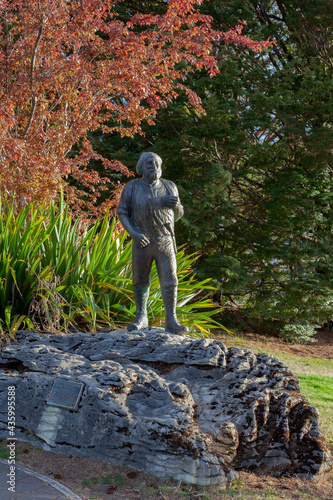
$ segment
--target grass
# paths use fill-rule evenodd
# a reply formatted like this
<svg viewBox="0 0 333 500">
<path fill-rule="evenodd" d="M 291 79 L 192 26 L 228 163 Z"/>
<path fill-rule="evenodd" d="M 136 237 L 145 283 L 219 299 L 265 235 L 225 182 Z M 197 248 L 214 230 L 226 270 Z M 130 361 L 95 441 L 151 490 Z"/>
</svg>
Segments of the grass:
<svg viewBox="0 0 333 500">
<path fill-rule="evenodd" d="M 9 457 L 8 449 L 6 448 L 0 448 L 0 458 L 4 459 L 8 459 Z"/>
<path fill-rule="evenodd" d="M 234 500 L 232 499 L 247 500 L 272 499 L 277 500 L 281 500 L 281 492 L 276 491 L 264 488 L 257 493 L 252 490 L 248 489 L 246 484 L 240 479 L 239 479 L 234 482 L 232 486 L 225 488 L 217 485 L 204 487 L 196 486 L 189 487 L 185 490 L 177 490 L 175 487 L 166 485 L 149 488 L 146 492 L 148 496 L 156 495 L 156 491 L 157 489 L 162 498 L 169 500 L 176 498 L 180 499 L 184 498 L 190 500 L 194 499 L 201 500 Z"/>
<path fill-rule="evenodd" d="M 333 360 L 327 360 L 319 358 L 307 357 L 288 354 L 273 354 L 280 360 L 287 365 L 296 376 L 305 375 L 320 375 L 324 376 L 333 377 Z"/>
<path fill-rule="evenodd" d="M 167 484 L 156 484 L 148 486 L 141 483 L 130 485 L 142 494 L 142 498 L 157 497 L 158 494 L 162 499 L 171 500 L 232 500 L 236 499 L 241 500 L 279 500 L 283 499 L 294 500 L 321 498 L 329 499 L 327 496 L 322 497 L 317 495 L 317 491 L 321 490 L 320 484 L 314 484 L 303 480 L 295 479 L 294 489 L 290 483 L 282 489 L 279 489 L 279 479 L 273 477 L 271 481 L 267 477 L 261 479 L 257 478 L 251 486 L 247 483 L 247 478 L 240 477 L 228 486 L 222 485 L 203 486 L 183 484 L 181 483 L 176 486 L 176 481 L 171 481 Z"/>
<path fill-rule="evenodd" d="M 302 356 L 281 352 L 280 344 L 274 344 L 267 336 L 267 339 L 260 337 L 260 346 L 254 348 L 248 345 L 248 338 L 240 334 L 234 333 L 225 344 L 232 345 L 241 348 L 249 348 L 261 353 L 267 353 L 277 358 L 282 362 L 287 365 L 296 376 L 304 374 L 307 375 L 321 375 L 333 377 L 333 360 L 311 357 L 306 355 Z M 304 345 L 297 345 L 297 348 L 302 349 Z"/>
<path fill-rule="evenodd" d="M 320 418 L 320 427 L 329 445 L 333 445 L 333 421 L 332 417 L 333 407 L 333 377 L 318 375 L 312 375 L 296 374 L 300 381 L 301 393 L 309 400 L 311 404 L 317 408 Z"/>
<path fill-rule="evenodd" d="M 149 485 L 142 483 L 132 483 L 131 486 L 136 491 L 141 492 L 142 498 L 147 498 L 159 496 L 161 499 L 174 500 L 187 500 L 231 500 L 235 499 L 244 500 L 258 500 L 263 499 L 281 500 L 281 492 L 275 490 L 275 483 L 267 481 L 258 492 L 249 488 L 246 482 L 243 479 L 239 478 L 226 488 L 225 485 L 204 486 L 183 484 L 181 483 L 176 486 L 177 482 L 171 481 L 167 484 L 158 484 L 158 481 L 153 485 Z M 98 476 L 84 480 L 82 484 L 91 488 L 98 484 L 113 485 L 120 487 L 124 485 L 129 486 L 130 483 L 124 481 L 120 474 L 112 474 L 114 475 Z M 297 492 L 300 499 L 302 492 Z M 304 498 L 307 498 L 305 493 Z"/>
<path fill-rule="evenodd" d="M 9 459 L 9 452 L 7 447 L 0 447 L 0 458 L 5 460 Z M 22 451 L 15 450 L 15 458 L 17 462 L 19 459 L 18 455 L 22 453 Z"/>
</svg>

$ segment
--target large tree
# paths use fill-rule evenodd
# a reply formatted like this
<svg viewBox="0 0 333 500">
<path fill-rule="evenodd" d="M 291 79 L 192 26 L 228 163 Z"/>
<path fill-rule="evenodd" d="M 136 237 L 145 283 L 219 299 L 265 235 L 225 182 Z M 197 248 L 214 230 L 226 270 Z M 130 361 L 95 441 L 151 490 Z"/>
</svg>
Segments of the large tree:
<svg viewBox="0 0 333 500">
<path fill-rule="evenodd" d="M 269 52 L 255 54 L 245 48 L 220 46 L 215 50 L 220 72 L 214 79 L 208 79 L 202 72 L 193 76 L 190 85 L 201 98 L 207 116 L 201 116 L 184 100 L 159 113 L 157 127 L 147 130 L 139 148 L 155 150 L 164 158 L 167 175 L 179 184 L 186 211 L 177 239 L 202 253 L 197 271 L 204 276 L 213 276 L 220 289 L 221 301 L 241 306 L 248 316 L 277 327 L 284 333 L 311 332 L 312 326 L 333 316 L 333 268 L 332 264 L 333 198 L 332 124 L 333 106 L 332 94 L 333 56 L 332 42 L 333 8 L 329 0 L 279 1 L 234 0 L 230 2 L 213 2 L 203 5 L 203 13 L 213 15 L 215 30 L 226 30 L 240 18 L 248 21 L 247 34 L 264 39 L 270 36 L 277 42 Z"/>
<path fill-rule="evenodd" d="M 118 161 L 108 159 L 95 152 L 87 138 L 87 132 L 98 129 L 104 132 L 117 132 L 122 136 L 130 136 L 140 131 L 142 122 L 153 123 L 158 109 L 165 106 L 175 98 L 180 90 L 185 91 L 192 105 L 200 110 L 200 100 L 184 83 L 187 74 L 195 69 L 205 69 L 211 76 L 217 72 L 215 59 L 210 53 L 213 46 L 223 39 L 259 49 L 266 44 L 258 44 L 240 35 L 240 29 L 236 28 L 227 33 L 211 29 L 210 17 L 195 11 L 195 4 L 201 4 L 203 0 L 169 0 L 159 15 L 136 14 L 127 21 L 122 21 L 116 10 L 118 1 L 111 0 L 0 0 L 0 191 L 18 195 L 23 199 L 46 199 L 56 196 L 61 186 L 67 185 L 65 181 L 72 178 L 91 189 L 93 202 L 98 194 L 98 186 L 103 180 L 97 171 L 85 169 L 91 159 L 100 160 L 105 168 L 129 174 L 128 169 Z M 70 191 L 73 198 L 77 194 L 72 186 Z"/>
</svg>

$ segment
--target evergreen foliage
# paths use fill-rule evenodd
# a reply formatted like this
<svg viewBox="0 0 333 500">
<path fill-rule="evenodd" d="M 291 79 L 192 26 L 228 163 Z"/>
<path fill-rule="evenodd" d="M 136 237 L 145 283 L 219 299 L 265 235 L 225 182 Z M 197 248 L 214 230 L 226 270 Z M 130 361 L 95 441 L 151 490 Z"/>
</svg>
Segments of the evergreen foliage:
<svg viewBox="0 0 333 500">
<path fill-rule="evenodd" d="M 200 278 L 214 276 L 223 303 L 237 304 L 248 317 L 280 330 L 281 334 L 302 339 L 311 337 L 315 326 L 333 316 L 333 267 L 332 263 L 333 201 L 333 148 L 332 42 L 333 6 L 329 0 L 279 1 L 235 0 L 203 3 L 202 11 L 213 16 L 215 28 L 226 30 L 240 19 L 247 19 L 247 35 L 262 39 L 271 38 L 277 42 L 274 48 L 259 55 L 240 47 L 220 47 L 215 51 L 221 73 L 212 79 L 201 73 L 191 76 L 189 84 L 201 98 L 207 115 L 201 116 L 184 99 L 159 112 L 157 125 L 146 129 L 146 135 L 131 142 L 111 139 L 110 145 L 126 164 L 133 165 L 133 157 L 143 150 L 157 151 L 164 161 L 164 176 L 177 182 L 186 212 L 178 227 L 178 241 L 187 244 L 191 251 L 199 251 L 201 256 L 197 269 Z"/>
</svg>

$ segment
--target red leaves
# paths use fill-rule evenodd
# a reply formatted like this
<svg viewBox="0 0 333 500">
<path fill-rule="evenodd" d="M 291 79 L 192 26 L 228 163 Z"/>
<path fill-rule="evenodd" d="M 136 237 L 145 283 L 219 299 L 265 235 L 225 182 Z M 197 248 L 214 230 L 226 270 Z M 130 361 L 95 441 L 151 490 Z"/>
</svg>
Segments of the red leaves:
<svg viewBox="0 0 333 500">
<path fill-rule="evenodd" d="M 14 0 L 7 2 L 0 0 L 0 122 L 0 190 L 43 200 L 56 196 L 70 174 L 92 190 L 92 201 L 98 196 L 95 187 L 107 182 L 96 173 L 86 172 L 85 168 L 91 159 L 100 160 L 106 169 L 115 170 L 125 175 L 130 175 L 126 167 L 117 161 L 109 161 L 94 152 L 87 138 L 87 132 L 100 129 L 104 132 L 116 131 L 125 137 L 139 132 L 143 119 L 152 124 L 158 109 L 177 97 L 177 89 L 185 90 L 191 104 L 203 113 L 200 101 L 196 94 L 181 83 L 189 72 L 204 68 L 213 76 L 217 71 L 216 61 L 210 54 L 213 45 L 223 40 L 227 43 L 238 43 L 256 50 L 269 46 L 270 42 L 254 42 L 241 34 L 243 23 L 227 33 L 217 32 L 211 29 L 211 18 L 196 12 L 194 6 L 202 4 L 201 0 L 169 0 L 166 14 L 158 16 L 136 14 L 127 25 L 116 19 L 113 8 L 117 0 L 28 0 Z M 79 143 L 83 145 L 75 158 L 67 156 L 73 146 Z M 80 194 L 72 188 L 72 198 Z M 113 126 L 105 125 L 110 120 Z"/>
<path fill-rule="evenodd" d="M 201 99 L 199 97 L 196 93 L 187 87 L 181 84 L 177 84 L 177 88 L 184 90 L 189 100 L 193 107 L 197 109 L 199 112 L 205 114 L 205 111 L 202 105 Z"/>
<path fill-rule="evenodd" d="M 263 48 L 267 49 L 268 48 L 275 44 L 275 41 L 270 42 L 270 40 L 258 42 L 251 39 L 241 34 L 244 26 L 247 24 L 245 21 L 239 21 L 241 25 L 239 25 L 225 33 L 221 33 L 221 39 L 225 41 L 227 44 L 232 43 L 243 46 L 243 47 L 247 47 L 257 52 L 261 52 Z"/>
</svg>

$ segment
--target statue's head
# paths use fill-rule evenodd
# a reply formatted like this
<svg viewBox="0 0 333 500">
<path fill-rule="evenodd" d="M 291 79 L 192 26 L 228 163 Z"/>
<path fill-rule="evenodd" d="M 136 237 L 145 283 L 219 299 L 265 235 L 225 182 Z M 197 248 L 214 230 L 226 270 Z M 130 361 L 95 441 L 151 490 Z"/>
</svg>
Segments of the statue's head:
<svg viewBox="0 0 333 500">
<path fill-rule="evenodd" d="M 139 175 L 142 175 L 143 171 L 143 167 L 149 162 L 154 161 L 158 163 L 161 169 L 162 161 L 161 157 L 155 153 L 151 152 L 145 152 L 143 153 L 142 153 L 138 162 L 136 166 L 136 170 Z"/>
<path fill-rule="evenodd" d="M 142 153 L 140 158 L 137 164 L 136 169 L 138 174 L 142 175 L 143 180 L 145 180 L 148 184 L 152 184 L 159 180 L 162 174 L 161 164 L 162 166 L 162 160 L 157 154 L 149 152 L 145 152 L 147 153 Z"/>
</svg>

